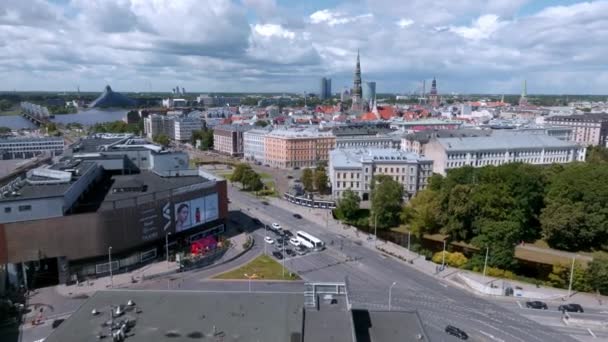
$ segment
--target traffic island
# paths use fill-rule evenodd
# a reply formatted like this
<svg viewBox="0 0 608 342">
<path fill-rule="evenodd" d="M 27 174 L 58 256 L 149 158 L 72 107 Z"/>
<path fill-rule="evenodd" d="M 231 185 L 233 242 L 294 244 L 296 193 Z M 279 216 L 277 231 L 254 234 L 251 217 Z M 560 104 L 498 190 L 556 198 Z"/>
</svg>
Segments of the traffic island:
<svg viewBox="0 0 608 342">
<path fill-rule="evenodd" d="M 300 280 L 299 276 L 285 268 L 278 262 L 272 258 L 266 255 L 260 255 L 247 264 L 224 273 L 214 276 L 213 279 L 230 280 Z"/>
</svg>

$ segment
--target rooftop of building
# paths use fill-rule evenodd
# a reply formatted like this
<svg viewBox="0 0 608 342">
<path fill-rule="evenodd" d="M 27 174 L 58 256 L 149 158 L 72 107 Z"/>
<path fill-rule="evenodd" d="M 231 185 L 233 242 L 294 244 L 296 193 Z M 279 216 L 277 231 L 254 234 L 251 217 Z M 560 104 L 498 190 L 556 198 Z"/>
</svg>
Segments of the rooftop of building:
<svg viewBox="0 0 608 342">
<path fill-rule="evenodd" d="M 386 163 L 422 162 L 431 161 L 431 160 L 414 153 L 396 149 L 388 148 L 389 149 L 371 148 L 365 149 L 335 149 L 330 152 L 330 163 L 333 168 L 356 168 L 361 167 L 363 163 L 379 162 Z"/>
<path fill-rule="evenodd" d="M 225 131 L 230 132 L 244 132 L 249 130 L 253 128 L 251 125 L 219 125 L 214 127 L 214 131 L 217 130 Z"/>
<path fill-rule="evenodd" d="M 27 179 L 15 180 L 12 185 L 3 187 L 0 194 L 0 202 L 19 201 L 24 200 L 39 199 L 63 196 L 81 176 L 89 172 L 97 166 L 96 162 L 75 160 L 70 159 L 55 164 L 47 168 L 39 168 L 28 171 Z"/>
<path fill-rule="evenodd" d="M 151 150 L 159 153 L 162 149 L 162 147 L 152 143 L 142 138 L 135 137 L 131 135 L 127 135 L 119 137 L 108 136 L 102 137 L 95 135 L 90 137 L 82 138 L 71 146 L 72 150 L 74 154 L 83 153 L 112 152 L 116 151 Z"/>
<path fill-rule="evenodd" d="M 373 135 L 392 132 L 393 131 L 388 123 L 360 123 L 358 124 L 352 124 L 344 126 L 336 126 L 331 129 L 332 133 L 337 137 L 348 136 L 358 136 Z"/>
<path fill-rule="evenodd" d="M 404 342 L 429 341 L 418 313 L 397 311 L 370 311 L 363 309 L 348 310 L 344 295 L 332 295 L 330 301 L 320 300 L 318 307 L 305 307 L 303 293 L 253 293 L 178 291 L 156 291 L 114 290 L 97 292 L 44 340 L 48 342 L 65 342 L 95 340 L 101 335 L 109 335 L 112 322 L 117 329 L 124 323 L 129 323 L 128 341 L 141 342 L 170 340 L 174 341 L 211 340 L 254 342 L 262 341 L 347 342 L 363 341 L 384 342 L 400 341 Z M 116 307 L 120 307 L 120 314 L 116 315 Z M 166 313 L 171 313 L 170 319 Z"/>
<path fill-rule="evenodd" d="M 280 128 L 272 131 L 267 135 L 269 136 L 281 138 L 305 138 L 328 137 L 334 137 L 333 132 L 325 131 L 321 131 L 316 128 Z"/>
<path fill-rule="evenodd" d="M 529 134 L 506 132 L 486 137 L 473 137 L 435 138 L 444 148 L 447 151 L 469 151 L 473 150 L 482 151 L 507 150 L 514 150 L 519 149 L 523 150 L 531 148 L 567 148 L 576 147 L 575 143 L 564 141 L 551 136 L 539 134 Z"/>
<path fill-rule="evenodd" d="M 477 129 L 459 129 L 455 130 L 426 130 L 413 133 L 407 134 L 404 138 L 411 141 L 418 141 L 422 143 L 427 143 L 430 139 L 435 137 L 448 138 L 452 137 L 483 136 L 489 136 L 492 134 L 492 130 L 486 129 L 487 130 Z"/>
<path fill-rule="evenodd" d="M 561 115 L 550 116 L 545 118 L 545 121 L 564 121 L 562 120 L 571 121 L 597 122 L 603 122 L 608 121 L 608 113 L 586 113 L 582 114 L 576 114 L 563 116 Z"/>
<path fill-rule="evenodd" d="M 64 141 L 63 137 L 46 137 L 24 136 L 12 136 L 8 135 L 10 136 L 0 136 L 0 143 L 5 143 L 9 142 L 11 143 L 26 142 L 24 143 L 31 142 L 54 141 L 58 142 L 62 142 Z"/>
<path fill-rule="evenodd" d="M 461 125 L 463 121 L 451 120 L 444 120 L 436 118 L 421 119 L 413 120 L 405 120 L 402 118 L 393 118 L 389 123 L 396 125 L 444 125 L 448 124 L 455 125 Z"/>
</svg>

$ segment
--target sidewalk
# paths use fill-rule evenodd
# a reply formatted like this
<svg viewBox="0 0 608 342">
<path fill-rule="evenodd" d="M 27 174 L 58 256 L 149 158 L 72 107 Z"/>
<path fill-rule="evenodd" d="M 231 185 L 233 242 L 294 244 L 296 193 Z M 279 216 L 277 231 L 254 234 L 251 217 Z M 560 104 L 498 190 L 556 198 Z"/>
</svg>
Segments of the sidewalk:
<svg viewBox="0 0 608 342">
<path fill-rule="evenodd" d="M 297 213 L 308 216 L 313 215 L 319 219 L 318 223 L 325 226 L 330 231 L 345 236 L 370 249 L 375 249 L 404 261 L 409 266 L 429 275 L 449 282 L 454 285 L 477 295 L 489 296 L 471 287 L 472 285 L 478 289 L 483 288 L 492 283 L 500 289 L 509 286 L 513 288 L 520 287 L 517 292 L 522 296 L 498 296 L 505 299 L 519 300 L 523 298 L 565 302 L 575 302 L 587 307 L 592 307 L 608 310 L 608 297 L 587 293 L 572 292 L 569 298 L 567 290 L 541 286 L 537 288 L 535 285 L 514 280 L 491 277 L 484 277 L 480 273 L 454 268 L 447 268 L 443 271 L 437 273 L 437 264 L 426 260 L 422 256 L 394 243 L 380 240 L 376 241 L 374 237 L 333 219 L 329 210 L 312 208 L 296 205 L 280 199 L 271 199 L 272 204 Z M 463 281 L 462 275 L 470 282 Z"/>
<path fill-rule="evenodd" d="M 175 273 L 179 270 L 179 266 L 177 262 L 168 262 L 164 260 L 146 265 L 131 272 L 120 273 L 110 276 L 101 277 L 93 280 L 71 285 L 62 284 L 55 287 L 56 291 L 61 295 L 67 297 L 71 297 L 88 296 L 100 290 L 127 288 L 133 284 L 141 282 L 154 277 L 168 274 Z M 207 267 L 220 264 L 240 254 L 243 250 L 243 244 L 246 240 L 248 234 L 242 233 L 231 238 L 231 246 L 222 256 Z"/>
</svg>

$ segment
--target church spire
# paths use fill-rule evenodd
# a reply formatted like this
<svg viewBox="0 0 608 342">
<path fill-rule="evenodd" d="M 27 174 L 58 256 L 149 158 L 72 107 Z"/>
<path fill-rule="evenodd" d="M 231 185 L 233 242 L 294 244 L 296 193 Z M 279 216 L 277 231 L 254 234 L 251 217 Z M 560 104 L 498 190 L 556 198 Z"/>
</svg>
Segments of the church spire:
<svg viewBox="0 0 608 342">
<path fill-rule="evenodd" d="M 357 51 L 356 67 L 354 76 L 354 80 L 352 94 L 352 111 L 361 111 L 363 107 L 361 102 L 362 96 L 362 86 L 360 60 L 359 48 Z"/>
</svg>

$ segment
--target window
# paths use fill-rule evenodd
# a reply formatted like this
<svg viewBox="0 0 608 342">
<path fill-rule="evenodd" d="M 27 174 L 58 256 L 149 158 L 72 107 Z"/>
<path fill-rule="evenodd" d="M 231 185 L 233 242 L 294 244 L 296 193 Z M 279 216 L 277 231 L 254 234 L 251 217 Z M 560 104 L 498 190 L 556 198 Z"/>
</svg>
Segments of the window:
<svg viewBox="0 0 608 342">
<path fill-rule="evenodd" d="M 10 213 L 11 211 L 11 207 L 5 207 L 4 210 L 5 213 Z"/>
<path fill-rule="evenodd" d="M 31 205 L 22 205 L 18 207 L 19 211 L 30 211 L 32 209 Z"/>
</svg>

